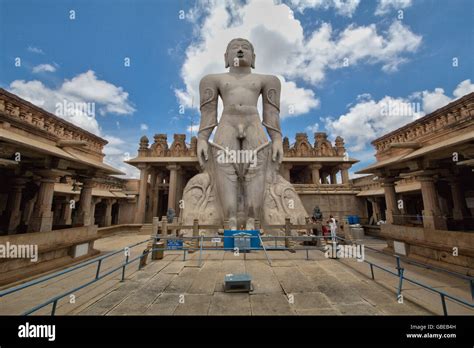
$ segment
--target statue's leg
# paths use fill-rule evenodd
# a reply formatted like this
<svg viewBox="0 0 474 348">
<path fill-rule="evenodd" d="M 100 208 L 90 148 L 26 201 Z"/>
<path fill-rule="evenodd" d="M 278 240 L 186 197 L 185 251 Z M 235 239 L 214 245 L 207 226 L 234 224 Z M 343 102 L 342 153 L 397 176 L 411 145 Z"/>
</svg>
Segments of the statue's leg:
<svg viewBox="0 0 474 348">
<path fill-rule="evenodd" d="M 254 151 L 247 166 L 248 168 L 245 175 L 244 186 L 246 216 L 247 214 L 246 229 L 249 230 L 255 228 L 255 219 L 262 220 L 262 212 L 264 201 L 264 195 L 266 184 L 266 165 L 270 151 L 270 147 L 268 146 L 256 153 L 255 150 L 261 143 L 258 138 L 253 141 L 244 141 L 244 146 L 247 150 Z"/>
<path fill-rule="evenodd" d="M 224 219 L 229 221 L 229 227 L 232 231 L 237 229 L 237 215 L 238 193 L 238 179 L 234 163 L 228 163 L 229 157 L 223 156 L 222 149 L 218 149 L 214 146 L 213 150 L 215 167 L 215 175 L 212 176 L 215 178 L 216 187 Z M 234 128 L 224 124 L 220 126 L 214 140 L 216 144 L 225 149 L 232 150 L 238 149 L 239 146 Z"/>
</svg>

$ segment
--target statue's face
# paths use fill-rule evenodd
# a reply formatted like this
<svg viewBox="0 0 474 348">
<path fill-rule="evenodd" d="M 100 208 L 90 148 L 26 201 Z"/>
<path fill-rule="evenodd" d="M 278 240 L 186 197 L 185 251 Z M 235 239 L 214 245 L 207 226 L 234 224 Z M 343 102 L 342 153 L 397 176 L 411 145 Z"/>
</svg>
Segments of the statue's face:
<svg viewBox="0 0 474 348">
<path fill-rule="evenodd" d="M 255 55 L 252 48 L 251 44 L 246 40 L 232 40 L 225 54 L 226 68 L 230 66 L 239 67 L 255 67 Z"/>
</svg>

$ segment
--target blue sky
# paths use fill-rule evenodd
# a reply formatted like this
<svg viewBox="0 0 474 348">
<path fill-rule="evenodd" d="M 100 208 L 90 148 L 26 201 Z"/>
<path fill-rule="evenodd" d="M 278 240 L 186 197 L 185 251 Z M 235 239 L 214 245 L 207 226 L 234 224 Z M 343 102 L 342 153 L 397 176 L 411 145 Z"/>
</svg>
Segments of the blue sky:
<svg viewBox="0 0 474 348">
<path fill-rule="evenodd" d="M 79 112 L 63 115 L 67 119 L 109 140 L 106 150 L 107 161 L 133 175 L 133 169 L 121 161 L 126 157 L 135 155 L 140 136 L 145 134 L 152 140 L 154 133 L 167 133 L 170 142 L 174 133 L 189 133 L 191 122 L 199 122 L 197 84 L 204 74 L 224 71 L 223 55 L 228 39 L 239 36 L 248 38 L 254 43 L 257 57 L 257 72 L 278 75 L 282 81 L 282 132 L 293 141 L 295 133 L 305 131 L 313 143 L 312 131 L 326 131 L 333 142 L 336 135 L 343 136 L 350 156 L 361 160 L 354 171 L 372 162 L 374 152 L 369 141 L 430 112 L 461 96 L 474 90 L 474 69 L 472 61 L 474 50 L 473 0 L 370 0 L 292 0 L 284 1 L 262 0 L 233 1 L 139 0 L 99 0 L 67 1 L 0 0 L 0 86 L 53 112 L 58 102 L 66 101 L 95 103 L 95 115 L 86 115 Z M 390 105 L 413 105 L 413 111 L 402 115 L 382 115 L 381 110 Z M 180 105 L 184 106 L 185 114 L 179 114 Z M 130 66 L 125 66 L 125 58 L 130 58 Z"/>
</svg>

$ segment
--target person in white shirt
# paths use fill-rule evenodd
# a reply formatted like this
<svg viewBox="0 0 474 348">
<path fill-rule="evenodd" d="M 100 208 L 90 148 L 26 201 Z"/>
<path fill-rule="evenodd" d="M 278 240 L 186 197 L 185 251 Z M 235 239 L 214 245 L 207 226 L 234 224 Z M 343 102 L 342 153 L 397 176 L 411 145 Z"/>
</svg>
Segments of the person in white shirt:
<svg viewBox="0 0 474 348">
<path fill-rule="evenodd" d="M 330 214 L 330 218 L 328 222 L 329 224 L 332 241 L 334 242 L 336 241 L 336 237 L 337 225 L 335 218 L 331 215 Z"/>
</svg>

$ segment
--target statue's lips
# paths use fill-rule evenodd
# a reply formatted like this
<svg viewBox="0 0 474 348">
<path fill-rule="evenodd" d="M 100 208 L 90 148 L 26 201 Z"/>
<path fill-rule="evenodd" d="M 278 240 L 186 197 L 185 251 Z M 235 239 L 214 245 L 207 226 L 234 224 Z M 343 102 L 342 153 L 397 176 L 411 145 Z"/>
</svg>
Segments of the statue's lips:
<svg viewBox="0 0 474 348">
<path fill-rule="evenodd" d="M 236 57 L 237 55 L 237 58 L 244 58 L 244 53 L 237 53 Z"/>
</svg>

